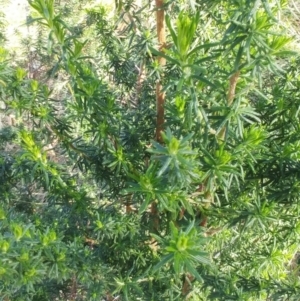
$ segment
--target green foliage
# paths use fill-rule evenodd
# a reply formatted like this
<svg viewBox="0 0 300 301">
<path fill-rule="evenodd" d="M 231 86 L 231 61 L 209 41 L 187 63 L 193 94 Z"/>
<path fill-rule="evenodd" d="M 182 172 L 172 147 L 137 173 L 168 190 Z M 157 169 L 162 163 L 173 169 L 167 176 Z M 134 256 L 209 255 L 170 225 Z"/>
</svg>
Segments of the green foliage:
<svg viewBox="0 0 300 301">
<path fill-rule="evenodd" d="M 169 262 L 173 262 L 173 266 L 175 273 L 179 276 L 185 273 L 189 273 L 194 276 L 199 280 L 202 280 L 200 275 L 197 271 L 196 267 L 201 263 L 208 265 L 210 264 L 207 253 L 199 250 L 199 246 L 203 245 L 204 238 L 200 236 L 199 230 L 194 227 L 194 222 L 191 223 L 185 231 L 180 231 L 180 233 L 172 221 L 170 224 L 171 234 L 167 240 L 153 234 L 152 235 L 164 248 L 164 253 L 167 253 L 158 264 L 154 267 L 154 271 L 158 270 L 163 265 Z"/>
<path fill-rule="evenodd" d="M 28 21 L 39 33 L 27 61 L 13 61 L 5 47 L 0 47 L 0 106 L 2 116 L 12 121 L 0 125 L 0 300 L 240 300 L 299 300 L 300 293 L 299 278 L 299 178 L 299 58 L 289 45 L 292 39 L 284 33 L 283 24 L 276 19 L 280 12 L 285 19 L 286 1 L 211 0 L 189 1 L 165 1 L 168 47 L 162 53 L 157 50 L 153 13 L 148 4 L 138 8 L 133 1 L 116 1 L 117 11 L 112 17 L 104 6 L 83 7 L 77 0 L 59 3 L 48 0 L 31 0 L 32 13 Z M 166 98 L 163 144 L 153 140 L 155 133 L 155 86 L 158 80 L 162 81 Z M 156 56 L 164 57 L 167 63 L 163 69 L 157 62 Z M 29 65 L 38 63 L 40 73 L 33 73 Z M 33 51 L 37 61 L 31 60 Z"/>
</svg>

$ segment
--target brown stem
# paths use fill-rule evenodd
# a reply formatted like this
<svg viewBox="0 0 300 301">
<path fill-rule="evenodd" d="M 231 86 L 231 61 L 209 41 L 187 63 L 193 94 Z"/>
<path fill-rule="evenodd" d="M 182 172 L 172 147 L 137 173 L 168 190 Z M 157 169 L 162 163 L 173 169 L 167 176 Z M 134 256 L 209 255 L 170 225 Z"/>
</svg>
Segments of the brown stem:
<svg viewBox="0 0 300 301">
<path fill-rule="evenodd" d="M 136 89 L 138 97 L 140 96 L 141 92 L 145 77 L 146 77 L 145 72 L 145 65 L 144 61 L 142 62 L 141 63 L 139 69 L 139 73 L 137 81 Z"/>
<path fill-rule="evenodd" d="M 156 135 L 156 139 L 159 143 L 163 142 L 162 136 L 162 132 L 164 127 L 164 112 L 165 94 L 162 90 L 162 85 L 160 80 L 156 84 L 156 96 L 157 114 Z M 166 46 L 165 30 L 164 15 L 164 0 L 155 0 L 156 10 L 157 32 L 158 41 L 159 47 L 159 51 L 163 52 Z M 151 205 L 151 214 L 153 218 L 153 227 L 156 232 L 159 226 L 159 216 L 157 208 L 157 204 L 154 200 Z M 162 68 L 167 63 L 164 57 L 158 56 L 157 60 L 160 67 Z"/>
<path fill-rule="evenodd" d="M 235 96 L 235 92 L 237 83 L 240 75 L 240 71 L 236 71 L 230 78 L 230 82 L 229 89 L 227 97 L 228 101 L 227 102 L 229 106 L 231 105 Z"/>
<path fill-rule="evenodd" d="M 185 275 L 184 276 L 184 280 L 181 292 L 184 297 L 188 297 L 187 296 L 190 292 L 192 289 L 192 283 L 191 283 L 194 279 L 194 277 L 188 273 Z"/>
<path fill-rule="evenodd" d="M 157 116 L 156 135 L 156 140 L 161 143 L 163 142 L 162 135 L 163 134 L 161 134 L 164 128 L 164 107 L 165 97 L 165 93 L 160 90 L 162 90 L 162 86 L 158 81 L 156 84 L 156 96 L 157 112 Z"/>
<path fill-rule="evenodd" d="M 133 107 L 137 107 L 141 98 L 141 94 L 143 86 L 144 81 L 146 77 L 145 63 L 143 60 L 140 64 L 140 66 L 136 66 L 136 67 L 138 71 L 138 76 L 135 88 L 135 90 L 132 97 L 132 103 Z"/>
<path fill-rule="evenodd" d="M 75 273 L 72 278 L 71 289 L 71 299 L 72 301 L 76 299 L 77 291 L 77 281 Z"/>
<path fill-rule="evenodd" d="M 156 87 L 156 93 L 157 115 L 156 138 L 158 142 L 162 143 L 162 139 L 161 132 L 163 131 L 164 123 L 164 112 L 165 94 L 162 90 L 161 82 L 157 82 Z M 155 0 L 156 6 L 156 10 L 157 32 L 159 48 L 159 51 L 163 52 L 166 46 L 165 28 L 164 15 L 164 10 L 163 6 L 164 4 L 164 0 Z M 164 57 L 159 56 L 157 59 L 159 66 L 162 67 L 167 63 Z"/>
<path fill-rule="evenodd" d="M 160 220 L 159 219 L 159 213 L 157 209 L 157 205 L 155 201 L 153 201 L 151 205 L 151 213 L 152 217 L 153 225 L 152 224 L 153 231 L 157 233 L 158 232 Z"/>
<path fill-rule="evenodd" d="M 240 71 L 236 71 L 230 78 L 229 83 L 229 88 L 227 96 L 227 105 L 230 106 L 231 106 L 235 96 L 236 86 L 240 75 Z M 226 126 L 224 125 L 219 134 L 219 138 L 222 140 L 226 139 L 225 138 L 226 130 Z"/>
</svg>

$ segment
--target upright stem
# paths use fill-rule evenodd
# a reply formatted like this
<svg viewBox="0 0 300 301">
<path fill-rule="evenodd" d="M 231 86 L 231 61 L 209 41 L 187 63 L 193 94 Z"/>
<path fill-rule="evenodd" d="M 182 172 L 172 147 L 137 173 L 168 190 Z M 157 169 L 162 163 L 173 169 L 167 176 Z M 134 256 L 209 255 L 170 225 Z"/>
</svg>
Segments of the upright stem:
<svg viewBox="0 0 300 301">
<path fill-rule="evenodd" d="M 161 80 L 156 83 L 156 99 L 157 113 L 156 136 L 156 140 L 160 143 L 162 143 L 162 132 L 164 128 L 164 112 L 165 94 L 162 90 L 162 85 Z M 156 8 L 157 33 L 159 47 L 159 51 L 163 52 L 166 46 L 165 30 L 165 26 L 164 17 L 165 19 L 164 10 L 164 0 L 155 0 Z M 154 200 L 151 205 L 151 213 L 153 217 L 153 227 L 156 232 L 159 226 L 159 216 L 156 203 Z M 162 69 L 166 63 L 166 59 L 160 56 L 157 59 L 159 65 Z"/>
<path fill-rule="evenodd" d="M 163 142 L 161 132 L 163 131 L 164 127 L 164 110 L 165 94 L 166 93 L 162 92 L 162 86 L 159 81 L 156 84 L 156 98 L 157 112 L 157 116 L 156 135 L 156 140 L 161 143 Z"/>
<path fill-rule="evenodd" d="M 234 99 L 235 95 L 236 86 L 240 75 L 240 71 L 236 71 L 230 78 L 229 87 L 227 98 L 228 107 L 229 106 L 232 104 L 232 103 Z"/>
<path fill-rule="evenodd" d="M 162 90 L 162 85 L 160 80 L 156 84 L 156 95 L 157 115 L 156 136 L 156 140 L 161 143 L 162 139 L 161 133 L 164 127 L 164 112 L 165 94 Z M 164 4 L 164 0 L 155 0 L 156 4 L 156 10 L 157 32 L 159 48 L 159 51 L 163 52 L 166 46 L 165 28 L 164 15 L 164 10 L 163 6 Z M 161 68 L 166 64 L 165 58 L 159 56 L 157 59 L 158 63 Z"/>
<path fill-rule="evenodd" d="M 227 105 L 230 106 L 231 106 L 235 96 L 236 86 L 240 75 L 240 71 L 236 71 L 230 78 L 229 83 L 229 88 L 227 96 Z M 222 140 L 226 139 L 225 138 L 226 130 L 226 126 L 224 126 L 221 130 L 219 134 L 219 138 Z"/>
</svg>

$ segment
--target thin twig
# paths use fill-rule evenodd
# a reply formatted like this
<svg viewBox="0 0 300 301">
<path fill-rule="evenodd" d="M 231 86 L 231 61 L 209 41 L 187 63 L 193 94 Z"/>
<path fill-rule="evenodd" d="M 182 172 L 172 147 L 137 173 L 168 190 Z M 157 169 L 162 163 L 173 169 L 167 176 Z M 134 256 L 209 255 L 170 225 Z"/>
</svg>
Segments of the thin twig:
<svg viewBox="0 0 300 301">
<path fill-rule="evenodd" d="M 229 87 L 227 97 L 227 104 L 229 108 L 232 104 L 235 97 L 236 87 L 240 75 L 240 71 L 237 71 L 230 77 L 229 82 Z M 226 123 L 221 130 L 219 134 L 219 138 L 222 140 L 226 139 L 225 138 L 226 132 Z"/>
</svg>

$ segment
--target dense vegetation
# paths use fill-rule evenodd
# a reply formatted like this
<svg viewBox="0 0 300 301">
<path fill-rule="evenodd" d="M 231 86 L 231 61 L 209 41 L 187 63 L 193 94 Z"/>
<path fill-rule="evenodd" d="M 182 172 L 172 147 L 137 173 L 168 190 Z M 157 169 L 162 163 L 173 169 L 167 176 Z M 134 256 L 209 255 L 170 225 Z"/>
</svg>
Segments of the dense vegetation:
<svg viewBox="0 0 300 301">
<path fill-rule="evenodd" d="M 0 134 L 0 300 L 234 300 L 299 300 L 300 178 L 300 135 L 299 112 L 300 105 L 298 44 L 288 30 L 293 21 L 287 2 L 283 0 L 233 0 L 147 1 L 138 4 L 133 1 L 117 0 L 114 11 L 91 1 L 30 0 L 31 14 L 27 19 L 28 26 L 35 27 L 36 36 L 23 41 L 23 57 L 16 57 L 6 46 L 5 36 L 0 36 L 0 98 L 2 123 Z"/>
</svg>

